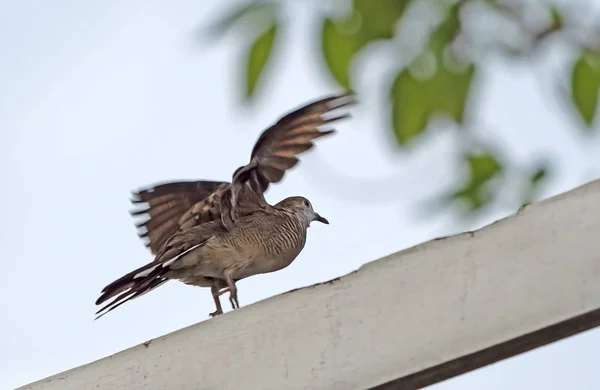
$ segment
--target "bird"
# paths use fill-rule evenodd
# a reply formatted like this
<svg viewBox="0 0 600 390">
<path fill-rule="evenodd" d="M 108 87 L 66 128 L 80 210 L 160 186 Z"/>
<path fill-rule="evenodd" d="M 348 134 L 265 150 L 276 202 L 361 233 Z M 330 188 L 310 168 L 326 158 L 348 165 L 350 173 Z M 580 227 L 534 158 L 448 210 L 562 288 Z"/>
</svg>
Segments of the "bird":
<svg viewBox="0 0 600 390">
<path fill-rule="evenodd" d="M 315 212 L 309 200 L 300 196 L 292 196 L 284 199 L 273 206 L 264 203 L 261 207 L 235 221 L 229 231 L 218 221 L 212 221 L 178 232 L 162 247 L 154 261 L 129 273 L 106 286 L 96 303 L 101 304 L 110 298 L 117 297 L 95 314 L 103 315 L 124 303 L 148 292 L 172 279 L 176 279 L 196 286 L 198 277 L 204 282 L 206 277 L 212 277 L 214 282 L 213 293 L 217 296 L 230 291 L 230 301 L 234 309 L 240 308 L 235 282 L 257 274 L 274 272 L 289 266 L 302 250 L 306 242 L 307 229 L 314 220 L 329 225 L 328 220 Z M 221 314 L 222 310 L 219 303 L 215 312 L 209 313 L 211 317 Z M 227 287 L 220 292 L 223 282 Z"/>
<path fill-rule="evenodd" d="M 271 207 L 264 199 L 264 194 L 270 183 L 279 182 L 287 169 L 294 167 L 300 160 L 295 156 L 313 147 L 312 140 L 333 133 L 334 129 L 320 130 L 321 126 L 350 117 L 348 113 L 326 116 L 336 109 L 355 103 L 353 90 L 343 94 L 331 96 L 313 102 L 285 115 L 260 135 L 252 150 L 250 162 L 234 171 L 231 182 L 205 181 L 193 181 L 162 183 L 134 192 L 131 200 L 134 205 L 147 204 L 131 212 L 133 216 L 147 216 L 146 220 L 136 225 L 139 235 L 155 256 L 152 262 L 118 279 L 104 288 L 95 304 L 99 305 L 114 297 L 115 299 L 97 312 L 100 316 L 172 279 L 178 279 L 186 284 L 203 287 L 210 287 L 216 308 L 211 317 L 222 314 L 219 296 L 229 291 L 232 308 L 239 308 L 236 281 L 258 273 L 273 272 L 289 265 L 304 247 L 307 228 L 313 220 L 328 224 L 327 220 L 314 211 L 309 200 L 302 197 L 289 197 Z"/>
</svg>

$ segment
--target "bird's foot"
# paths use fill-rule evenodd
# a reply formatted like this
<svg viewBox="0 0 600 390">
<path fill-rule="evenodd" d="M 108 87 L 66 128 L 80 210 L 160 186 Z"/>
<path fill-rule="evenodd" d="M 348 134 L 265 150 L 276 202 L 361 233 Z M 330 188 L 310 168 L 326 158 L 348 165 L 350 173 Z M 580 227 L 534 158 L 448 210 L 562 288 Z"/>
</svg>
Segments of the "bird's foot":
<svg viewBox="0 0 600 390">
<path fill-rule="evenodd" d="M 239 304 L 237 296 L 237 293 L 231 293 L 229 299 L 233 309 L 239 309 Z"/>
</svg>

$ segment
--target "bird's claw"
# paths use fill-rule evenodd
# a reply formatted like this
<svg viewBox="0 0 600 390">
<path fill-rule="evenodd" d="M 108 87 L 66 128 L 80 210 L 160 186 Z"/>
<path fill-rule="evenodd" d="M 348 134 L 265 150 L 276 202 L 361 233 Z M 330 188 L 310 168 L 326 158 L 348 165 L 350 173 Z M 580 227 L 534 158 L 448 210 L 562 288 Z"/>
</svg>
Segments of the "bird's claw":
<svg viewBox="0 0 600 390">
<path fill-rule="evenodd" d="M 230 294 L 230 295 L 229 299 L 233 309 L 239 309 L 239 303 L 237 298 L 237 294 Z"/>
</svg>

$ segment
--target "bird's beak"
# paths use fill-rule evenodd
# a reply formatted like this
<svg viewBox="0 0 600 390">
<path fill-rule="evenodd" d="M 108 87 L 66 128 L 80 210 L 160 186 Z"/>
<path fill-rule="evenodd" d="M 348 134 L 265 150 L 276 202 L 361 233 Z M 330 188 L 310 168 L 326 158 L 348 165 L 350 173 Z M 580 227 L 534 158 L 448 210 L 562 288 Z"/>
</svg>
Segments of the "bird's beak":
<svg viewBox="0 0 600 390">
<path fill-rule="evenodd" d="M 328 220 L 325 218 L 321 216 L 317 213 L 315 213 L 314 220 L 325 224 L 329 224 Z"/>
</svg>

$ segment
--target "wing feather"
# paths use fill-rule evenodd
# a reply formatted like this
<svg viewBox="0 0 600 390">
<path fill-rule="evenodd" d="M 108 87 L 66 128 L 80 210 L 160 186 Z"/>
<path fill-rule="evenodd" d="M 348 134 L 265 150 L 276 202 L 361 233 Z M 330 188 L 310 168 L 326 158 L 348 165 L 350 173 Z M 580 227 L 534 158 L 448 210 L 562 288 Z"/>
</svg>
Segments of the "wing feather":
<svg viewBox="0 0 600 390">
<path fill-rule="evenodd" d="M 333 129 L 320 128 L 351 116 L 347 113 L 335 111 L 354 103 L 354 92 L 350 91 L 342 94 L 331 96 L 315 101 L 285 115 L 260 135 L 252 150 L 250 162 L 236 170 L 233 175 L 232 183 L 208 181 L 194 181 L 162 183 L 146 189 L 139 190 L 133 194 L 132 203 L 137 207 L 130 214 L 145 218 L 136 224 L 139 236 L 145 240 L 145 244 L 155 255 L 170 237 L 180 231 L 219 219 L 227 227 L 231 227 L 235 220 L 258 209 L 266 209 L 270 207 L 264 199 L 264 193 L 271 183 L 276 183 L 282 180 L 286 171 L 296 166 L 299 161 L 297 156 L 311 149 L 314 141 L 318 138 L 334 133 Z"/>
<path fill-rule="evenodd" d="M 141 222 L 136 223 L 139 237 L 145 239 L 145 245 L 155 254 L 168 238 L 180 230 L 179 222 L 182 217 L 192 206 L 208 197 L 220 187 L 228 185 L 229 183 L 213 181 L 182 181 L 162 183 L 133 192 L 131 201 L 136 208 L 130 212 L 133 216 L 143 218 Z"/>
<path fill-rule="evenodd" d="M 237 173 L 243 174 L 238 179 L 243 181 L 250 179 L 250 175 L 243 173 L 251 169 L 255 171 L 257 183 L 252 186 L 263 192 L 267 189 L 269 184 L 279 182 L 283 178 L 285 171 L 296 165 L 298 161 L 297 156 L 313 147 L 313 140 L 334 133 L 333 129 L 323 130 L 319 127 L 350 117 L 349 113 L 335 112 L 335 110 L 355 103 L 355 97 L 354 92 L 350 91 L 341 95 L 331 96 L 314 102 L 287 114 L 281 118 L 272 126 L 263 132 L 257 141 L 251 153 L 251 163 L 238 169 Z"/>
</svg>

